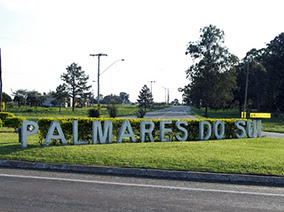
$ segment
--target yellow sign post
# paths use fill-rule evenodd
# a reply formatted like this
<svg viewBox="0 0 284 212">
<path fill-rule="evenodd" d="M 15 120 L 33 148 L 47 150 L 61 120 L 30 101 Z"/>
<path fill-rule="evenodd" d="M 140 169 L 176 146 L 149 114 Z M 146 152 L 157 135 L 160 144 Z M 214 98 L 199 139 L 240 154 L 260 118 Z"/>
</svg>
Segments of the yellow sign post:
<svg viewBox="0 0 284 212">
<path fill-rule="evenodd" d="M 241 112 L 241 118 L 246 118 L 246 114 L 248 113 L 244 112 Z"/>
<path fill-rule="evenodd" d="M 250 118 L 271 118 L 271 113 L 250 113 Z"/>
<path fill-rule="evenodd" d="M 0 104 L 0 108 L 1 112 L 3 110 L 5 110 L 5 102 L 1 102 Z"/>
</svg>

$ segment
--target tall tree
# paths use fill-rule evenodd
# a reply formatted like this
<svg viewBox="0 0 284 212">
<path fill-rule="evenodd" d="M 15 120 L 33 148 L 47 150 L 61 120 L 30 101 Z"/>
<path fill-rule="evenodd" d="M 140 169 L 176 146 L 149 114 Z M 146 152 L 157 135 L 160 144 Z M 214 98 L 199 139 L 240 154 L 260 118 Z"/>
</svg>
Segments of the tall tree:
<svg viewBox="0 0 284 212">
<path fill-rule="evenodd" d="M 284 111 L 284 33 L 281 33 L 272 40 L 267 46 L 267 50 L 265 55 L 264 56 L 264 66 L 265 66 L 268 73 L 268 91 L 269 95 L 268 96 L 270 97 L 271 109 L 275 109 L 279 110 Z"/>
<path fill-rule="evenodd" d="M 145 112 L 147 109 L 147 108 L 151 108 L 153 105 L 153 98 L 152 93 L 148 87 L 146 86 L 148 85 L 144 85 L 141 90 L 137 100 L 139 105 L 139 108 L 144 108 Z"/>
<path fill-rule="evenodd" d="M 189 42 L 186 51 L 186 55 L 190 55 L 193 61 L 193 65 L 186 71 L 187 77 L 190 81 L 189 85 L 183 90 L 187 91 L 187 95 L 191 101 L 198 105 L 202 103 L 205 108 L 205 116 L 208 117 L 208 107 L 215 108 L 221 108 L 226 106 L 233 98 L 233 90 L 236 89 L 236 79 L 234 66 L 238 63 L 238 58 L 229 52 L 227 48 L 224 45 L 224 32 L 213 25 L 210 25 L 200 30 L 200 40 L 193 42 Z"/>
<path fill-rule="evenodd" d="M 0 49 L 0 113 L 2 110 L 2 96 L 3 98 L 2 93 L 2 86 L 3 88 L 2 83 L 2 68 L 1 53 L 1 47 Z"/>
<path fill-rule="evenodd" d="M 92 87 L 87 85 L 87 82 L 89 78 L 89 76 L 85 74 L 85 73 L 82 69 L 80 65 L 79 67 L 76 63 L 72 63 L 71 65 L 66 68 L 67 72 L 68 73 L 63 73 L 61 76 L 61 80 L 62 80 L 66 83 L 63 85 L 67 87 L 66 88 L 70 97 L 72 98 L 72 111 L 74 111 L 75 107 L 75 100 L 77 95 L 81 95 L 90 89 Z"/>
</svg>

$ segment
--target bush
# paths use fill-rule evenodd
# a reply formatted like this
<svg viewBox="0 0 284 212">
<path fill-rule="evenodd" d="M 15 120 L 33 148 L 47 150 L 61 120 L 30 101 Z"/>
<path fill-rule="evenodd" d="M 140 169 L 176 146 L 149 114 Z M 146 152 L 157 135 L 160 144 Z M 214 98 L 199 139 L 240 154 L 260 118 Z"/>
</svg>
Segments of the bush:
<svg viewBox="0 0 284 212">
<path fill-rule="evenodd" d="M 2 128 L 3 124 L 2 120 L 0 118 L 0 130 Z"/>
<path fill-rule="evenodd" d="M 89 109 L 88 112 L 88 117 L 92 117 L 99 118 L 100 116 L 99 110 L 95 109 Z"/>
<path fill-rule="evenodd" d="M 144 117 L 146 113 L 147 112 L 143 109 L 139 109 L 137 112 L 137 118 L 144 118 Z"/>
<path fill-rule="evenodd" d="M 5 118 L 11 117 L 15 117 L 15 115 L 11 113 L 7 112 L 0 112 L 0 118 L 2 121 L 3 122 L 7 119 Z"/>
<path fill-rule="evenodd" d="M 113 118 L 117 117 L 117 112 L 118 108 L 116 104 L 114 103 L 116 102 L 112 102 L 112 104 L 107 106 L 107 110 L 109 114 L 110 117 Z"/>
<path fill-rule="evenodd" d="M 27 119 L 24 117 L 7 117 L 5 121 L 4 122 L 4 126 L 6 127 L 10 127 L 15 129 L 17 128 L 21 128 L 22 121 L 24 121 Z"/>
</svg>

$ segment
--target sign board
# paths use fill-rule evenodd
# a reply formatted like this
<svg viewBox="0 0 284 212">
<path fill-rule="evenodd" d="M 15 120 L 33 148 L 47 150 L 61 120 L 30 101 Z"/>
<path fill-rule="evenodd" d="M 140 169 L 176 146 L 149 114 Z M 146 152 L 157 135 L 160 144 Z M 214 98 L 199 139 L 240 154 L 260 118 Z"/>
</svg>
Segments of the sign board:
<svg viewBox="0 0 284 212">
<path fill-rule="evenodd" d="M 5 110 L 5 102 L 0 102 L 0 110 Z"/>
<path fill-rule="evenodd" d="M 250 113 L 250 118 L 271 118 L 271 113 Z"/>
<path fill-rule="evenodd" d="M 246 118 L 247 115 L 246 114 L 248 113 L 244 112 L 241 112 L 241 118 Z"/>
</svg>

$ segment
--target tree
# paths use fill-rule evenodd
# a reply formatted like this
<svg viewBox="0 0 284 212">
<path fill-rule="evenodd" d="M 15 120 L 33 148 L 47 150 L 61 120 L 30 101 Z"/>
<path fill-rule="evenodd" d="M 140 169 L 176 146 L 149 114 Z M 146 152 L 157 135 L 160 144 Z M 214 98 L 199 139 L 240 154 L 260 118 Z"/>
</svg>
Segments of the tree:
<svg viewBox="0 0 284 212">
<path fill-rule="evenodd" d="M 267 71 L 267 76 L 268 84 L 267 89 L 269 99 L 270 107 L 270 109 L 284 110 L 284 55 L 284 33 L 281 33 L 272 40 L 267 46 L 266 52 L 264 55 L 263 59 L 264 63 L 263 63 Z"/>
<path fill-rule="evenodd" d="M 29 105 L 30 103 L 30 107 L 34 106 L 36 107 L 40 105 L 43 100 L 43 98 L 42 94 L 37 91 L 27 91 L 26 96 L 27 94 L 27 96 L 26 100 Z"/>
<path fill-rule="evenodd" d="M 141 90 L 137 100 L 139 104 L 139 108 L 144 108 L 144 111 L 148 110 L 147 109 L 147 108 L 151 108 L 153 105 L 153 99 L 152 94 L 150 90 L 147 86 L 148 85 L 144 85 Z"/>
<path fill-rule="evenodd" d="M 61 112 L 61 108 L 63 104 L 64 105 L 66 101 L 69 97 L 69 95 L 67 91 L 65 86 L 64 85 L 60 85 L 56 88 L 56 92 L 52 95 L 54 96 L 55 100 L 52 101 L 52 104 L 57 105 L 59 108 L 59 113 Z"/>
<path fill-rule="evenodd" d="M 193 61 L 193 65 L 186 71 L 187 77 L 190 81 L 189 85 L 186 88 L 187 94 L 190 99 L 190 101 L 198 105 L 202 104 L 205 108 L 205 118 L 208 114 L 208 107 L 215 108 L 224 108 L 233 98 L 233 92 L 236 87 L 235 65 L 237 64 L 238 58 L 232 54 L 230 54 L 227 48 L 223 45 L 224 41 L 224 32 L 213 25 L 210 25 L 200 30 L 200 40 L 193 42 L 189 42 L 186 51 L 186 55 L 190 55 Z"/>
<path fill-rule="evenodd" d="M 2 95 L 2 101 L 6 103 L 9 102 L 13 101 L 12 100 L 12 99 L 7 93 L 3 92 Z"/>
<path fill-rule="evenodd" d="M 61 81 L 62 79 L 65 83 L 64 86 L 66 87 L 66 91 L 67 89 L 69 95 L 72 99 L 72 111 L 74 111 L 75 107 L 75 100 L 77 95 L 82 95 L 91 88 L 91 86 L 87 86 L 87 82 L 89 78 L 89 76 L 85 74 L 85 73 L 82 69 L 80 65 L 79 67 L 76 63 L 72 63 L 71 65 L 66 68 L 67 72 L 68 73 L 63 73 L 61 76 Z"/>
<path fill-rule="evenodd" d="M 128 94 L 124 92 L 120 92 L 120 94 L 119 95 L 122 100 L 123 105 L 124 104 L 128 104 L 130 102 L 129 99 L 129 94 Z"/>
<path fill-rule="evenodd" d="M 27 92 L 27 91 L 23 89 L 20 89 L 14 92 L 13 93 L 14 99 L 12 100 L 18 103 L 18 107 L 21 107 L 21 105 L 25 105 L 26 104 Z"/>
</svg>

